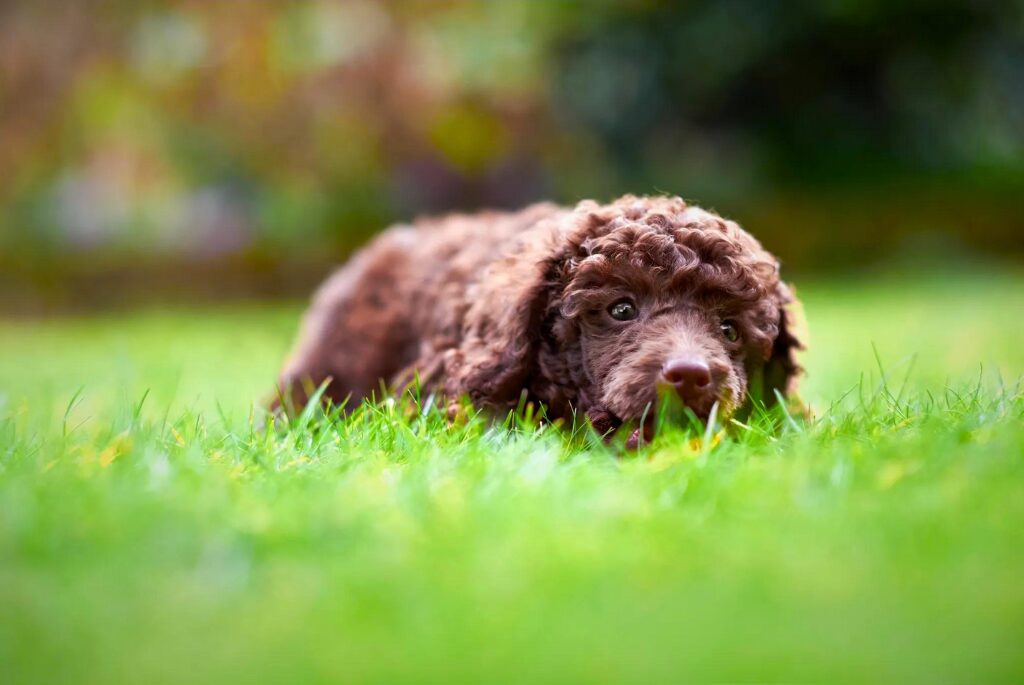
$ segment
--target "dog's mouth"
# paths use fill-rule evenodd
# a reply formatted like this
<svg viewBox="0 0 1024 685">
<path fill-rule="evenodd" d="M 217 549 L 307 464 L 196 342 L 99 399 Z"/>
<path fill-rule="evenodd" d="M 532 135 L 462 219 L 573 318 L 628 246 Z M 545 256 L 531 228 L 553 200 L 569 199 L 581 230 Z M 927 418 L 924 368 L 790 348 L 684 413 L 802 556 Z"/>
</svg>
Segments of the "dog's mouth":
<svg viewBox="0 0 1024 685">
<path fill-rule="evenodd" d="M 615 442 L 622 434 L 628 433 L 623 446 L 628 450 L 635 450 L 644 444 L 651 443 L 655 434 L 656 428 L 653 414 L 636 419 L 623 419 L 603 409 L 595 409 L 588 412 L 588 418 L 593 428 L 603 439 L 607 443 Z"/>
<path fill-rule="evenodd" d="M 594 429 L 603 436 L 606 442 L 611 442 L 623 434 L 627 435 L 623 446 L 628 450 L 636 450 L 652 442 L 657 434 L 667 426 L 674 426 L 699 428 L 704 426 L 715 412 L 718 401 L 708 406 L 693 407 L 685 405 L 675 392 L 659 388 L 656 398 L 648 403 L 641 415 L 622 418 L 603 408 L 588 412 L 588 416 Z"/>
<path fill-rule="evenodd" d="M 653 441 L 656 431 L 655 421 L 651 419 L 647 419 L 640 422 L 638 426 L 632 430 L 624 445 L 627 450 L 637 450 L 643 446 Z"/>
</svg>

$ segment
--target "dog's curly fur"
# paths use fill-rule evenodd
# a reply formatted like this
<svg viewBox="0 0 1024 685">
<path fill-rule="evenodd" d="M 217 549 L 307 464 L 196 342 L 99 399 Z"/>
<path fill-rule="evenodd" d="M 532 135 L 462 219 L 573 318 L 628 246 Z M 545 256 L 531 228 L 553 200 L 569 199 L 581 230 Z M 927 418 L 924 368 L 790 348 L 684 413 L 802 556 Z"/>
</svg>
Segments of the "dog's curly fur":
<svg viewBox="0 0 1024 685">
<path fill-rule="evenodd" d="M 656 398 L 665 362 L 679 356 L 702 360 L 710 370 L 712 393 L 687 403 L 696 415 L 706 420 L 715 402 L 722 417 L 735 412 L 753 396 L 771 405 L 779 393 L 792 397 L 800 369 L 794 354 L 802 347 L 794 327 L 796 299 L 779 277 L 777 260 L 735 223 L 671 197 L 624 197 L 604 206 L 587 200 L 570 209 L 542 203 L 517 212 L 458 215 L 390 228 L 328 280 L 315 297 L 297 348 L 281 374 L 279 391 L 298 407 L 304 403 L 311 388 L 331 379 L 325 395 L 335 402 L 358 402 L 381 387 L 399 388 L 417 378 L 423 387 L 440 390 L 452 402 L 467 396 L 474 405 L 504 410 L 526 398 L 542 403 L 552 419 L 582 412 L 604 433 L 645 416 Z M 635 305 L 636 319 L 621 322 L 608 315 L 609 305 L 627 298 Z M 740 334 L 734 342 L 721 334 L 724 320 Z"/>
</svg>

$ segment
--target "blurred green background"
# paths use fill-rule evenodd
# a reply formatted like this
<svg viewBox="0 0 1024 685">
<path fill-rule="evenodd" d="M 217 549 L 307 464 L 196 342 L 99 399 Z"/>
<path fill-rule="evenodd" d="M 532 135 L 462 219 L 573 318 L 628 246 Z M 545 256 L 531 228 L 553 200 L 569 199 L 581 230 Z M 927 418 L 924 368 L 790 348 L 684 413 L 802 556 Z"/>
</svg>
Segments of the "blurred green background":
<svg viewBox="0 0 1024 685">
<path fill-rule="evenodd" d="M 891 263 L 953 264 L 1020 259 L 1024 244 L 1024 5 L 1020 2 L 842 0 L 766 3 L 757 0 L 576 2 L 201 2 L 25 2 L 0 3 L 0 294 L 4 310 L 43 311 L 160 298 L 289 297 L 305 292 L 338 261 L 390 222 L 426 213 L 491 206 L 512 207 L 540 199 L 610 198 L 622 192 L 678 194 L 740 220 L 780 256 L 791 274 L 868 269 Z"/>
</svg>

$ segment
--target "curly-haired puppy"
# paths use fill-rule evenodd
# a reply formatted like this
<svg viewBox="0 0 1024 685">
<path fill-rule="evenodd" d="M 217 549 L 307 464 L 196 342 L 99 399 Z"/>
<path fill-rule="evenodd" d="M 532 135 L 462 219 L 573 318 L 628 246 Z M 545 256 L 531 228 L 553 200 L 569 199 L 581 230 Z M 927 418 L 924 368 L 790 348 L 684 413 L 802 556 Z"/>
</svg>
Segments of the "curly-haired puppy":
<svg viewBox="0 0 1024 685">
<path fill-rule="evenodd" d="M 517 212 L 450 216 L 388 229 L 329 279 L 315 297 L 297 347 L 281 374 L 279 392 L 289 402 L 301 407 L 310 389 L 330 380 L 325 396 L 336 403 L 357 403 L 385 384 L 399 389 L 417 377 L 424 388 L 438 390 L 455 406 L 463 396 L 478 406 L 507 411 L 525 398 L 542 403 L 550 419 L 582 413 L 604 434 L 629 424 L 631 445 L 650 434 L 650 418 L 659 398 L 673 397 L 704 421 L 715 409 L 722 420 L 755 398 L 767 404 L 794 392 L 799 368 L 794 355 L 802 347 L 793 330 L 793 293 L 779 278 L 777 260 L 735 223 L 671 197 L 624 197 L 608 205 L 585 201 L 571 209 L 542 203 Z"/>
</svg>

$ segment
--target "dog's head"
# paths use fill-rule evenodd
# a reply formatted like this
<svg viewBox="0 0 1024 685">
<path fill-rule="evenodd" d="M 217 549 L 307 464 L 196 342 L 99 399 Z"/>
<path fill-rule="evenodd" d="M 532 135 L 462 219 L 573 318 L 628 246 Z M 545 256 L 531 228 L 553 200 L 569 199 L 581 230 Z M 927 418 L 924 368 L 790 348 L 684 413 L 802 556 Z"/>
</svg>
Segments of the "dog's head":
<svg viewBox="0 0 1024 685">
<path fill-rule="evenodd" d="M 626 198 L 605 207 L 586 202 L 524 242 L 519 251 L 494 268 L 482 284 L 469 316 L 460 385 L 479 402 L 497 404 L 514 402 L 524 387 L 559 414 L 574 408 L 587 414 L 602 431 L 652 415 L 659 397 L 680 403 L 705 421 L 717 404 L 718 417 L 726 418 L 752 398 L 772 405 L 778 393 L 792 395 L 800 369 L 794 355 L 802 346 L 794 331 L 795 297 L 779 278 L 777 260 L 739 226 L 675 198 Z"/>
</svg>

